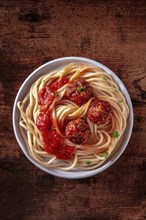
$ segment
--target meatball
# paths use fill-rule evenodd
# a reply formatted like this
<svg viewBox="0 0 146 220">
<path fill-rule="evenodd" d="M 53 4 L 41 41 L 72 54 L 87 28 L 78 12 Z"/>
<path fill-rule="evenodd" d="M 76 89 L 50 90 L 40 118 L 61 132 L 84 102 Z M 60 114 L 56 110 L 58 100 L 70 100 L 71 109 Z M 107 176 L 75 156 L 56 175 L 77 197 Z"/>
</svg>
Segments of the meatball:
<svg viewBox="0 0 146 220">
<path fill-rule="evenodd" d="M 92 102 L 88 110 L 88 113 L 87 114 L 89 119 L 93 122 L 99 124 L 97 125 L 102 124 L 103 124 L 107 122 L 109 120 L 111 120 L 113 114 L 112 109 L 109 103 L 106 101 L 104 101 L 96 100 Z"/>
<path fill-rule="evenodd" d="M 87 143 L 88 140 L 90 136 L 90 132 L 88 123 L 83 119 L 77 119 L 70 121 L 67 125 L 65 130 L 65 134 L 68 139 L 72 142 L 76 144 L 83 144 Z"/>
<path fill-rule="evenodd" d="M 92 96 L 92 88 L 88 82 L 84 80 L 76 80 L 74 81 L 69 83 L 66 90 L 66 94 L 65 94 L 67 98 L 68 99 L 73 102 L 77 104 L 77 105 L 81 105 L 86 103 Z"/>
</svg>

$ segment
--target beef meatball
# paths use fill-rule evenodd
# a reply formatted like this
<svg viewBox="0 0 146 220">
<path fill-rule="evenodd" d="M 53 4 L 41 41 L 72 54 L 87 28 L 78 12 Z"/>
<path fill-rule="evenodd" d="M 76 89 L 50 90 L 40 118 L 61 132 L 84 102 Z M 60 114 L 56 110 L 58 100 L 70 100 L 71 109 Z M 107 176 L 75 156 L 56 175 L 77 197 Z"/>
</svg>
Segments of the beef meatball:
<svg viewBox="0 0 146 220">
<path fill-rule="evenodd" d="M 112 109 L 109 103 L 106 101 L 105 101 L 96 100 L 92 102 L 88 110 L 87 117 L 88 115 L 88 117 L 93 123 L 102 124 L 106 123 L 109 120 L 111 120 L 113 114 Z"/>
<path fill-rule="evenodd" d="M 65 130 L 65 134 L 68 139 L 72 142 L 76 144 L 83 144 L 87 143 L 88 140 L 90 136 L 90 132 L 88 123 L 83 119 L 77 119 L 70 121 L 67 125 Z"/>
<path fill-rule="evenodd" d="M 77 104 L 77 105 L 81 105 L 86 103 L 92 96 L 92 88 L 88 82 L 84 80 L 76 80 L 74 81 L 69 83 L 67 87 L 65 96 L 71 101 Z"/>
</svg>

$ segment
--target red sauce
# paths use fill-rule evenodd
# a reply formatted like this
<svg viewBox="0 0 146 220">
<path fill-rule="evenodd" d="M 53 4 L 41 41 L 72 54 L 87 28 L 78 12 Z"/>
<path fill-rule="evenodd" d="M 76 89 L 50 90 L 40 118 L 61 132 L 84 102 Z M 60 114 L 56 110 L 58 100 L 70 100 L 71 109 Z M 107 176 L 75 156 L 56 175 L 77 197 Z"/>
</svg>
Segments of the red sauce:
<svg viewBox="0 0 146 220">
<path fill-rule="evenodd" d="M 52 82 L 49 86 L 51 91 L 53 92 L 57 90 L 63 86 L 64 85 L 68 83 L 69 81 L 69 79 L 67 78 L 63 78 L 65 79 L 59 80 L 59 79 Z"/>
<path fill-rule="evenodd" d="M 69 82 L 69 79 L 65 78 L 61 80 L 57 79 L 59 80 L 55 80 L 48 86 L 46 86 L 40 91 L 39 96 L 39 100 L 38 104 L 41 106 L 41 110 L 44 111 L 46 111 L 49 107 L 54 99 L 56 95 L 54 92 L 64 85 Z"/>
<path fill-rule="evenodd" d="M 75 147 L 69 146 L 65 143 L 65 139 L 60 135 L 57 132 L 53 126 L 52 119 L 50 113 L 47 111 L 49 106 L 50 106 L 55 97 L 54 92 L 61 87 L 66 84 L 69 80 L 68 79 L 65 79 L 61 80 L 56 80 L 52 82 L 49 86 L 46 86 L 40 91 L 39 96 L 39 104 L 41 107 L 40 113 L 37 118 L 36 123 L 36 124 L 38 128 L 41 132 L 43 137 L 44 143 L 44 148 L 49 154 L 53 154 L 54 155 L 59 159 L 68 160 L 68 159 L 72 159 L 75 155 Z M 47 108 L 45 107 L 47 104 Z"/>
<path fill-rule="evenodd" d="M 42 105 L 46 105 L 46 104 L 50 105 L 55 97 L 54 93 L 51 91 L 49 86 L 46 86 L 40 91 L 39 96 L 39 100 L 38 104 L 42 106 Z"/>
</svg>

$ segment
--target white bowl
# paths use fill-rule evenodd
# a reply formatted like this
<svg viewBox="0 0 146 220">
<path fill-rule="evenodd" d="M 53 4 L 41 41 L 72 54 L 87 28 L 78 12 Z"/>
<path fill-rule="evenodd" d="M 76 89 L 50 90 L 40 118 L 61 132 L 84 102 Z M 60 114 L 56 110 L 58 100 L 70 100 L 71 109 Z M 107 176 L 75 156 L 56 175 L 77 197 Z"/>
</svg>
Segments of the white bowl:
<svg viewBox="0 0 146 220">
<path fill-rule="evenodd" d="M 64 178 L 74 179 L 78 179 L 92 176 L 101 172 L 102 172 L 112 165 L 121 155 L 125 149 L 129 141 L 132 132 L 133 124 L 133 110 L 131 101 L 130 97 L 126 88 L 122 82 L 115 73 L 108 68 L 102 64 L 93 60 L 85 58 L 77 57 L 66 57 L 57 59 L 54 60 L 46 63 L 38 68 L 29 75 L 20 88 L 17 95 L 14 103 L 13 112 L 13 127 L 16 138 L 18 143 L 26 157 L 35 165 L 39 168 L 47 173 L 52 174 L 52 175 Z M 120 146 L 116 152 L 102 165 L 100 167 L 93 170 L 85 171 L 64 171 L 58 170 L 55 168 L 47 168 L 41 165 L 33 159 L 31 157 L 28 152 L 22 137 L 20 133 L 18 120 L 20 115 L 19 111 L 17 107 L 17 103 L 18 101 L 23 99 L 28 92 L 32 84 L 40 77 L 45 74 L 49 72 L 51 72 L 68 64 L 74 62 L 79 63 L 83 63 L 93 65 L 101 68 L 105 71 L 110 74 L 126 98 L 129 108 L 129 117 L 128 117 L 126 130 L 125 130 L 122 142 Z"/>
</svg>

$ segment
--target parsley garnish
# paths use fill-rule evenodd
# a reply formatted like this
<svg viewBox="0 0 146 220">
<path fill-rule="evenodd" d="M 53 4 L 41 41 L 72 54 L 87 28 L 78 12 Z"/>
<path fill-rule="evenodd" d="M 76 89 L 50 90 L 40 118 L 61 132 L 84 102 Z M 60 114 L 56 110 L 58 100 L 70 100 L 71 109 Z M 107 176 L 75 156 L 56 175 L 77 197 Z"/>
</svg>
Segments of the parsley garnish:
<svg viewBox="0 0 146 220">
<path fill-rule="evenodd" d="M 54 95 L 57 97 L 60 95 L 56 92 L 54 92 Z"/>
<path fill-rule="evenodd" d="M 115 92 L 119 93 L 119 90 L 115 90 Z"/>
<path fill-rule="evenodd" d="M 91 161 L 85 161 L 86 164 L 89 165 L 91 164 Z"/>
<path fill-rule="evenodd" d="M 77 87 L 77 91 L 82 92 L 85 90 L 81 87 Z"/>
<path fill-rule="evenodd" d="M 124 101 L 122 100 L 118 100 L 119 103 L 122 103 Z"/>
<path fill-rule="evenodd" d="M 113 131 L 112 135 L 114 138 L 118 138 L 119 137 L 119 133 L 117 131 Z"/>
<path fill-rule="evenodd" d="M 104 79 L 102 80 L 107 81 L 107 78 L 105 77 L 102 78 Z"/>
<path fill-rule="evenodd" d="M 107 159 L 109 155 L 108 152 L 107 152 L 100 154 L 100 156 L 105 158 L 106 159 Z"/>
</svg>

